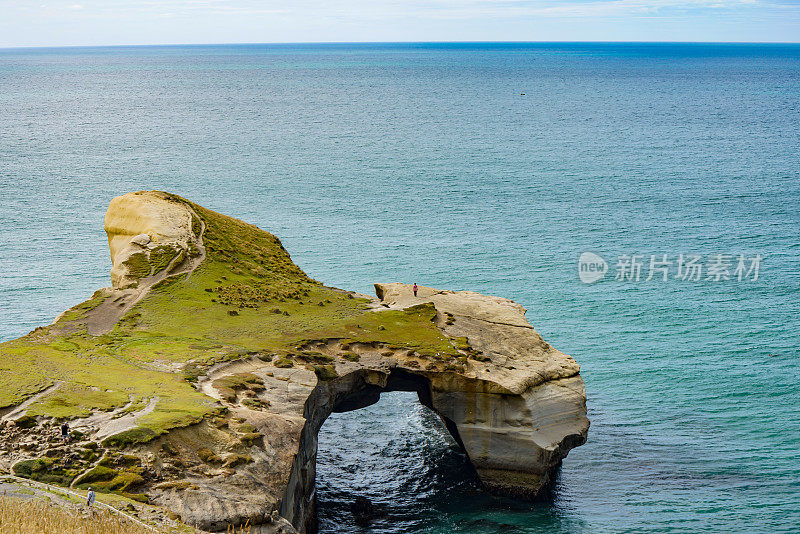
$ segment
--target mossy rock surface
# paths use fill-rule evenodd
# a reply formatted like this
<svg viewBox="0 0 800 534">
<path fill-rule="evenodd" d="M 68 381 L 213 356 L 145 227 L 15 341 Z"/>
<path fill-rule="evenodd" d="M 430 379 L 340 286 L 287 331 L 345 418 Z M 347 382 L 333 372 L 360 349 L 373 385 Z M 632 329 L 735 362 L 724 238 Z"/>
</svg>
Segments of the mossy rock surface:
<svg viewBox="0 0 800 534">
<path fill-rule="evenodd" d="M 317 365 L 315 364 L 311 366 L 314 372 L 320 381 L 326 381 L 333 380 L 339 377 L 339 375 L 335 369 L 334 365 Z"/>
<path fill-rule="evenodd" d="M 115 469 L 103 466 L 97 466 L 80 477 L 75 483 L 76 487 L 84 490 L 90 487 L 97 491 L 124 494 L 128 494 L 130 490 L 145 484 L 145 479 L 135 470 L 128 469 L 122 470 Z"/>
<path fill-rule="evenodd" d="M 46 458 L 31 459 L 20 461 L 13 465 L 12 472 L 17 476 L 30 479 L 48 484 L 63 486 L 69 486 L 72 481 L 80 470 L 80 466 L 76 465 L 71 467 L 66 465 L 57 458 Z"/>
<path fill-rule="evenodd" d="M 287 357 L 280 357 L 274 361 L 274 366 L 277 368 L 290 368 L 294 366 L 292 359 Z"/>
<path fill-rule="evenodd" d="M 264 436 L 260 433 L 255 432 L 253 433 L 246 433 L 239 436 L 241 443 L 248 447 L 252 446 L 261 440 Z"/>
<path fill-rule="evenodd" d="M 204 462 L 208 464 L 223 464 L 223 459 L 215 453 L 215 452 L 208 448 L 202 448 L 197 451 L 198 457 Z"/>
<path fill-rule="evenodd" d="M 357 354 L 353 352 L 347 352 L 342 355 L 342 357 L 346 360 L 352 362 L 357 362 L 360 360 L 360 356 Z"/>
<path fill-rule="evenodd" d="M 107 482 L 112 480 L 118 475 L 119 471 L 109 467 L 98 465 L 80 477 L 76 482 L 76 486 L 81 486 L 99 482 Z"/>
<path fill-rule="evenodd" d="M 137 278 L 143 278 L 150 275 L 152 271 L 152 268 L 147 255 L 145 252 L 139 252 L 130 256 L 124 263 L 126 265 L 131 276 Z"/>
<path fill-rule="evenodd" d="M 154 429 L 143 427 L 139 427 L 116 434 L 107 438 L 103 442 L 104 446 L 122 449 L 134 445 L 147 443 L 156 438 L 159 434 Z"/>
<path fill-rule="evenodd" d="M 150 251 L 149 260 L 153 272 L 159 272 L 167 268 L 170 262 L 178 256 L 179 251 L 168 245 L 161 245 Z"/>
</svg>

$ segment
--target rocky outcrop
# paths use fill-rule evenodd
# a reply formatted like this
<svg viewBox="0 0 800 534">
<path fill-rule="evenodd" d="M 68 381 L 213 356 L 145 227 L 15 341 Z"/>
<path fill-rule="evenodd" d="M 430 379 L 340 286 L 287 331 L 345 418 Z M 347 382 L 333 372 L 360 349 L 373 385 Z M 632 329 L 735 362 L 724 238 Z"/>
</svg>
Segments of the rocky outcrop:
<svg viewBox="0 0 800 534">
<path fill-rule="evenodd" d="M 162 197 L 145 193 L 134 193 L 114 198 L 111 202 L 105 218 L 105 229 L 107 233 L 112 262 L 111 281 L 115 289 L 136 288 L 142 279 L 156 277 L 160 274 L 173 272 L 184 266 L 185 259 L 200 257 L 202 250 L 202 223 L 188 206 L 170 201 Z"/>
<path fill-rule="evenodd" d="M 553 471 L 571 448 L 584 443 L 588 429 L 584 383 L 579 375 L 579 366 L 573 359 L 550 346 L 525 319 L 526 309 L 506 298 L 490 297 L 467 291 L 457 292 L 420 288 L 419 298 L 413 298 L 411 288 L 402 284 L 377 284 L 376 291 L 389 306 L 406 306 L 428 301 L 433 302 L 440 317 L 448 317 L 440 327 L 449 337 L 465 339 L 471 349 L 482 356 L 468 371 L 450 376 L 434 375 L 431 379 L 432 407 L 450 423 L 448 427 L 458 436 L 484 484 L 498 493 L 530 498 L 538 494 L 550 482 Z"/>
<path fill-rule="evenodd" d="M 343 365 L 340 378 L 320 383 L 310 392 L 304 408 L 305 426 L 281 513 L 298 525 L 313 523 L 313 500 L 317 433 L 332 411 L 349 411 L 376 403 L 383 391 L 416 391 L 421 403 L 435 411 L 467 454 L 481 481 L 489 490 L 498 494 L 530 499 L 540 494 L 551 481 L 554 473 L 569 450 L 585 442 L 589 424 L 586 414 L 585 388 L 576 361 L 548 345 L 525 319 L 523 307 L 507 299 L 485 296 L 472 292 L 443 291 L 422 287 L 415 298 L 409 284 L 376 284 L 376 290 L 384 309 L 403 309 L 430 302 L 435 306 L 437 326 L 449 336 L 460 341 L 472 357 L 465 368 L 446 372 L 424 370 L 411 352 L 386 350 L 379 346 L 358 347 L 359 366 Z M 326 344 L 314 348 L 324 353 L 333 354 L 343 349 L 335 345 Z"/>
<path fill-rule="evenodd" d="M 584 385 L 576 362 L 544 341 L 525 318 L 526 309 L 506 298 L 420 287 L 416 297 L 410 286 L 398 283 L 375 285 L 377 298 L 326 287 L 308 278 L 293 264 L 275 236 L 165 193 L 144 192 L 113 199 L 106 220 L 113 265 L 114 287 L 96 293 L 92 300 L 67 312 L 53 326 L 0 346 L 8 355 L 23 350 L 45 370 L 76 363 L 74 374 L 47 372 L 21 384 L 31 392 L 0 405 L 2 442 L 0 459 L 26 476 L 56 477 L 79 488 L 87 483 L 168 508 L 188 524 L 212 532 L 240 524 L 261 525 L 264 532 L 315 531 L 315 475 L 318 431 L 331 413 L 358 409 L 376 402 L 384 391 L 411 391 L 439 416 L 468 457 L 488 492 L 531 499 L 545 490 L 568 450 L 585 442 L 588 429 Z M 78 431 L 76 464 L 48 461 L 48 445 L 34 438 L 66 417 Z M 91 386 L 93 406 L 108 405 L 99 413 L 77 394 Z M 112 381 L 112 368 L 131 374 L 124 381 Z M 92 361 L 101 366 L 92 374 Z"/>
</svg>

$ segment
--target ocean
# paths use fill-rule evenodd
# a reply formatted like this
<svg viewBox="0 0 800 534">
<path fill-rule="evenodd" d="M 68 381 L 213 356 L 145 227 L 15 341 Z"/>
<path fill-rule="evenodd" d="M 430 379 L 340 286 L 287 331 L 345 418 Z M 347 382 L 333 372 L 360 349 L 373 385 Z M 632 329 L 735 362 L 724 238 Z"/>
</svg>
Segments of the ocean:
<svg viewBox="0 0 800 534">
<path fill-rule="evenodd" d="M 525 305 L 530 321 L 546 340 L 581 363 L 592 425 L 587 443 L 569 453 L 551 494 L 534 504 L 492 497 L 481 491 L 463 456 L 436 418 L 407 393 L 385 394 L 376 406 L 330 417 L 321 431 L 317 483 L 322 533 L 793 532 L 800 522 L 800 45 L 545 43 L 463 43 L 127 47 L 0 50 L 0 340 L 14 339 L 111 283 L 103 216 L 111 197 L 141 189 L 165 189 L 279 235 L 299 267 L 329 285 L 372 294 L 372 283 L 396 281 L 503 296 Z M 369 497 L 385 515 L 366 528 L 354 525 L 347 506 L 357 495 Z M 590 284 L 581 280 L 578 259 L 587 251 L 604 276 Z"/>
</svg>

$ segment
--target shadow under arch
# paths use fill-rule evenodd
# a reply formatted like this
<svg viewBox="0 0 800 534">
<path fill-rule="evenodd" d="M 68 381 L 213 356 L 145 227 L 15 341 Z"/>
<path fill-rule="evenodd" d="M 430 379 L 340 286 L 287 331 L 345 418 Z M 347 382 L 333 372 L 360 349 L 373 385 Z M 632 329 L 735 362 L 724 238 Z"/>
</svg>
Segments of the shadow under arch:
<svg viewBox="0 0 800 534">
<path fill-rule="evenodd" d="M 464 454 L 469 458 L 455 423 L 433 407 L 431 384 L 427 377 L 399 368 L 391 368 L 388 372 L 364 369 L 358 370 L 332 380 L 319 382 L 305 403 L 304 414 L 306 421 L 302 434 L 298 453 L 294 459 L 289 482 L 279 512 L 294 524 L 302 534 L 314 534 L 317 530 L 316 495 L 316 464 L 319 432 L 326 419 L 333 413 L 349 412 L 373 405 L 379 401 L 381 393 L 399 391 L 416 393 L 420 403 L 437 414 Z M 472 464 L 468 460 L 467 467 L 474 471 Z"/>
</svg>

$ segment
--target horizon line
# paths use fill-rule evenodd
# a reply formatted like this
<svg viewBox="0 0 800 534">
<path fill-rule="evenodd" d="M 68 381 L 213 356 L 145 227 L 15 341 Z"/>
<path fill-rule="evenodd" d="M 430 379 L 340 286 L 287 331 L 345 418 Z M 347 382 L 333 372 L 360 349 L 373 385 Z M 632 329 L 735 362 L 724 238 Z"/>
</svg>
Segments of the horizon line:
<svg viewBox="0 0 800 534">
<path fill-rule="evenodd" d="M 87 45 L 75 44 L 53 45 L 22 45 L 0 46 L 0 50 L 71 49 L 88 48 L 184 47 L 237 46 L 300 45 L 378 45 L 451 44 L 678 44 L 701 45 L 800 45 L 800 41 L 681 41 L 655 40 L 651 41 L 631 40 L 589 40 L 585 41 L 563 40 L 516 40 L 506 41 L 484 40 L 447 40 L 445 41 L 275 41 L 253 42 L 215 42 L 193 43 L 148 43 L 126 44 L 99 44 Z"/>
</svg>

